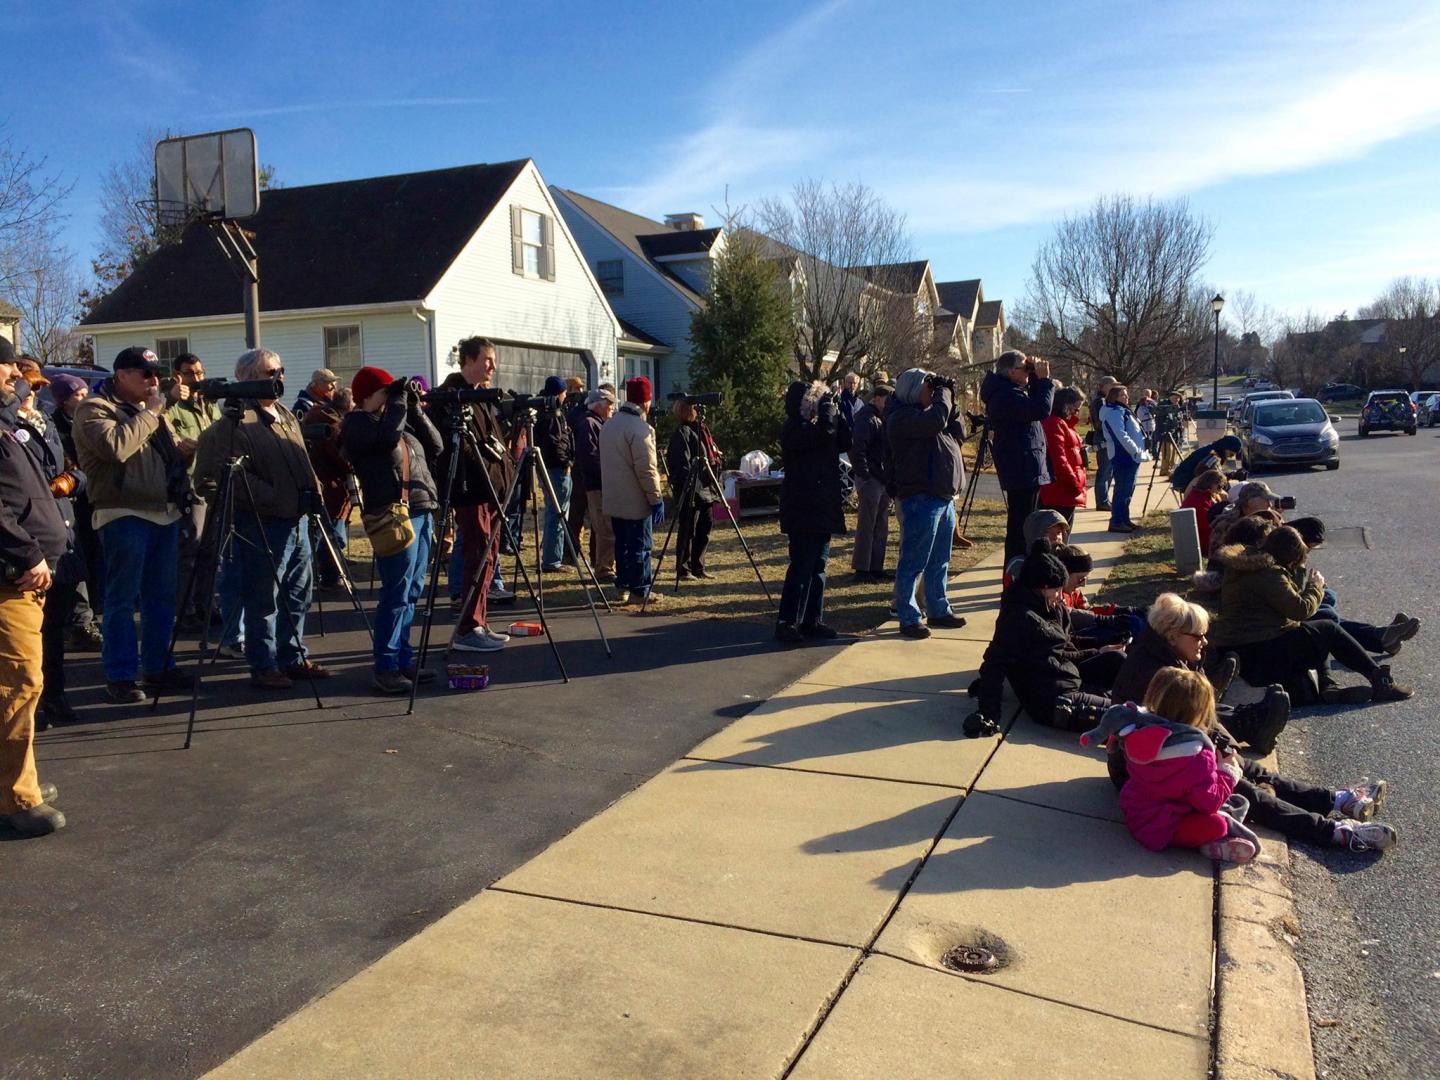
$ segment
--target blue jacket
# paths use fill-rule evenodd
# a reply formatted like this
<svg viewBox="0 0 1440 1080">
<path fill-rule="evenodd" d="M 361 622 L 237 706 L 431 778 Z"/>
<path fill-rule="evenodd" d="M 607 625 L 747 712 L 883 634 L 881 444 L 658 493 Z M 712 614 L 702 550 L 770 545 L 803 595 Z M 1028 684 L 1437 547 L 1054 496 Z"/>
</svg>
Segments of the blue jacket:
<svg viewBox="0 0 1440 1080">
<path fill-rule="evenodd" d="M 1055 386 L 1051 380 L 1031 378 L 1027 389 L 1021 389 L 1005 376 L 992 372 L 985 375 L 979 394 L 984 403 L 991 437 L 994 461 L 1001 488 L 1010 491 L 1042 486 L 1050 482 L 1046 438 L 1041 421 L 1051 413 Z"/>
<path fill-rule="evenodd" d="M 1147 458 L 1144 435 L 1134 415 L 1128 407 L 1116 404 L 1106 406 L 1101 413 L 1101 421 L 1106 451 L 1113 463 L 1121 454 L 1138 464 Z"/>
</svg>

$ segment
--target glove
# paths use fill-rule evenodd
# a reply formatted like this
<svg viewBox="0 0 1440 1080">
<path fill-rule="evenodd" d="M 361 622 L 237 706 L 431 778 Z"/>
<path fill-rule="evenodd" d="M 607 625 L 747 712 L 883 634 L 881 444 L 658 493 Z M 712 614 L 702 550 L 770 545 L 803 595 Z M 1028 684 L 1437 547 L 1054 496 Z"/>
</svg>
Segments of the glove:
<svg viewBox="0 0 1440 1080">
<path fill-rule="evenodd" d="M 999 729 L 995 721 L 985 716 L 978 710 L 967 715 L 963 723 L 963 730 L 966 738 L 975 738 L 992 736 L 998 733 Z"/>
<path fill-rule="evenodd" d="M 653 526 L 658 528 L 664 524 L 665 520 L 665 508 L 663 500 L 651 507 L 651 519 Z"/>
</svg>

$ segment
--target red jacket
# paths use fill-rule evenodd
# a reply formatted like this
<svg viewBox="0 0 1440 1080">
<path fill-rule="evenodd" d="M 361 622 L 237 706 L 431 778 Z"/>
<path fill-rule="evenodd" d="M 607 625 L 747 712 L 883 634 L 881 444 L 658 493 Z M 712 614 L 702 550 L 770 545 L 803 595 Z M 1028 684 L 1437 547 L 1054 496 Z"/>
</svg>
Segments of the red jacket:
<svg viewBox="0 0 1440 1080">
<path fill-rule="evenodd" d="M 1087 476 L 1081 440 L 1076 430 L 1077 420 L 1051 415 L 1041 421 L 1045 434 L 1052 481 L 1039 489 L 1039 504 L 1044 507 L 1086 507 L 1086 496 Z"/>
<path fill-rule="evenodd" d="M 1210 549 L 1211 532 L 1210 509 L 1216 503 L 1215 493 L 1207 491 L 1194 491 L 1187 495 L 1181 503 L 1181 508 L 1191 508 L 1195 510 L 1197 527 L 1201 553 L 1208 553 Z"/>
</svg>

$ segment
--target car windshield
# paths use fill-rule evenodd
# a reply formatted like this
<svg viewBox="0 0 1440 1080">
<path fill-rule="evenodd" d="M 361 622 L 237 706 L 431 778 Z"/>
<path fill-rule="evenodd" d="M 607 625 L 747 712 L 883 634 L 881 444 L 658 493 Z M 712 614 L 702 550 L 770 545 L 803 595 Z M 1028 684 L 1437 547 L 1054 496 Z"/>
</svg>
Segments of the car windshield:
<svg viewBox="0 0 1440 1080">
<path fill-rule="evenodd" d="M 1260 427 L 1277 427 L 1321 423 L 1327 419 L 1325 412 L 1317 402 L 1306 400 L 1280 403 L 1267 403 L 1257 408 L 1255 414 L 1255 426 Z"/>
</svg>

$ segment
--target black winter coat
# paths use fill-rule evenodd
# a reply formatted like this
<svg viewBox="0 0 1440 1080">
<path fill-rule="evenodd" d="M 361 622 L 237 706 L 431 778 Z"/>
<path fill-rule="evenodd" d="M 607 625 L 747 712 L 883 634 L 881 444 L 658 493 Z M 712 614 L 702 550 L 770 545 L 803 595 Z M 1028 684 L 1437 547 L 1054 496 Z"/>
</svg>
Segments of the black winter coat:
<svg viewBox="0 0 1440 1080">
<path fill-rule="evenodd" d="M 1132 701 L 1140 705 L 1154 675 L 1164 667 L 1180 667 L 1199 672 L 1200 665 L 1187 663 L 1181 660 L 1167 641 L 1147 624 L 1127 647 L 1126 658 L 1117 675 L 1111 691 L 1111 700 L 1117 703 Z"/>
<path fill-rule="evenodd" d="M 470 406 L 470 418 L 466 425 L 473 436 L 462 441 L 462 451 L 451 496 L 451 506 L 470 507 L 488 503 L 497 509 L 509 490 L 514 475 L 515 463 L 509 448 L 508 432 L 496 404 L 476 403 Z M 446 447 L 435 465 L 434 474 L 442 480 L 448 475 L 451 433 L 455 424 L 462 421 L 463 414 L 439 404 L 429 414 Z M 454 372 L 441 385 L 441 389 L 468 389 L 469 385 L 459 372 Z M 489 475 L 489 485 L 481 475 L 482 471 Z"/>
<path fill-rule="evenodd" d="M 0 411 L 0 567 L 7 582 L 24 573 L 42 559 L 54 564 L 65 553 L 69 539 L 68 530 L 48 486 L 48 482 L 35 458 L 15 435 L 13 409 L 15 402 L 13 395 L 6 395 L 7 399 Z"/>
<path fill-rule="evenodd" d="M 684 483 L 693 463 L 697 471 L 694 495 L 699 504 L 706 506 L 719 502 L 722 496 L 711 479 L 711 470 L 706 470 L 702 462 L 704 451 L 704 442 L 697 422 L 678 425 L 671 437 L 666 452 L 666 467 L 673 497 L 677 500 L 682 496 Z"/>
<path fill-rule="evenodd" d="M 1003 375 L 991 372 L 982 381 L 980 396 L 984 403 L 992 440 L 993 458 L 1001 488 L 1007 491 L 1043 486 L 1051 481 L 1044 430 L 1041 422 L 1051 413 L 1055 386 L 1051 380 L 1032 378 L 1024 391 Z"/>
<path fill-rule="evenodd" d="M 895 497 L 901 499 L 920 494 L 948 500 L 963 490 L 965 477 L 960 445 L 965 436 L 963 425 L 953 407 L 951 392 L 947 388 L 937 387 L 934 391 L 931 405 L 923 410 L 916 404 L 903 404 L 893 394 L 886 406 L 885 431 L 890 486 Z"/>
<path fill-rule="evenodd" d="M 444 446 L 438 431 L 421 409 L 408 407 L 403 394 L 388 401 L 380 414 L 370 414 L 358 409 L 347 414 L 341 424 L 340 439 L 346 457 L 354 468 L 366 512 L 377 513 L 401 499 L 402 470 L 404 465 L 400 442 L 403 437 L 409 453 L 407 499 L 412 515 L 438 509 L 437 491 L 429 463 L 439 458 Z"/>
<path fill-rule="evenodd" d="M 535 426 L 535 442 L 548 468 L 570 468 L 576 459 L 573 435 L 565 413 L 563 397 L 553 396 L 543 399 L 543 407 L 538 410 Z"/>
<path fill-rule="evenodd" d="M 884 418 L 875 411 L 873 403 L 869 403 L 855 413 L 852 426 L 850 458 L 853 475 L 857 482 L 874 479 L 889 483 L 886 461 L 886 450 L 884 428 Z"/>
<path fill-rule="evenodd" d="M 847 531 L 843 509 L 839 454 L 849 448 L 848 436 L 840 423 L 838 404 L 832 397 L 822 403 L 813 422 L 803 420 L 800 415 L 800 405 L 809 384 L 794 382 L 787 391 L 785 402 L 787 419 L 781 433 L 781 452 L 784 469 L 780 497 L 780 530 L 787 534 L 841 534 Z"/>
<path fill-rule="evenodd" d="M 1028 716 L 1041 724 L 1050 724 L 1056 697 L 1080 690 L 1082 680 L 1076 663 L 1099 652 L 1095 649 L 1076 649 L 1070 636 L 1067 608 L 1048 608 L 1042 592 L 1013 585 L 1003 593 L 993 638 L 985 653 L 980 672 L 979 709 L 987 718 L 1000 719 L 1004 679 L 1008 679 Z"/>
</svg>

